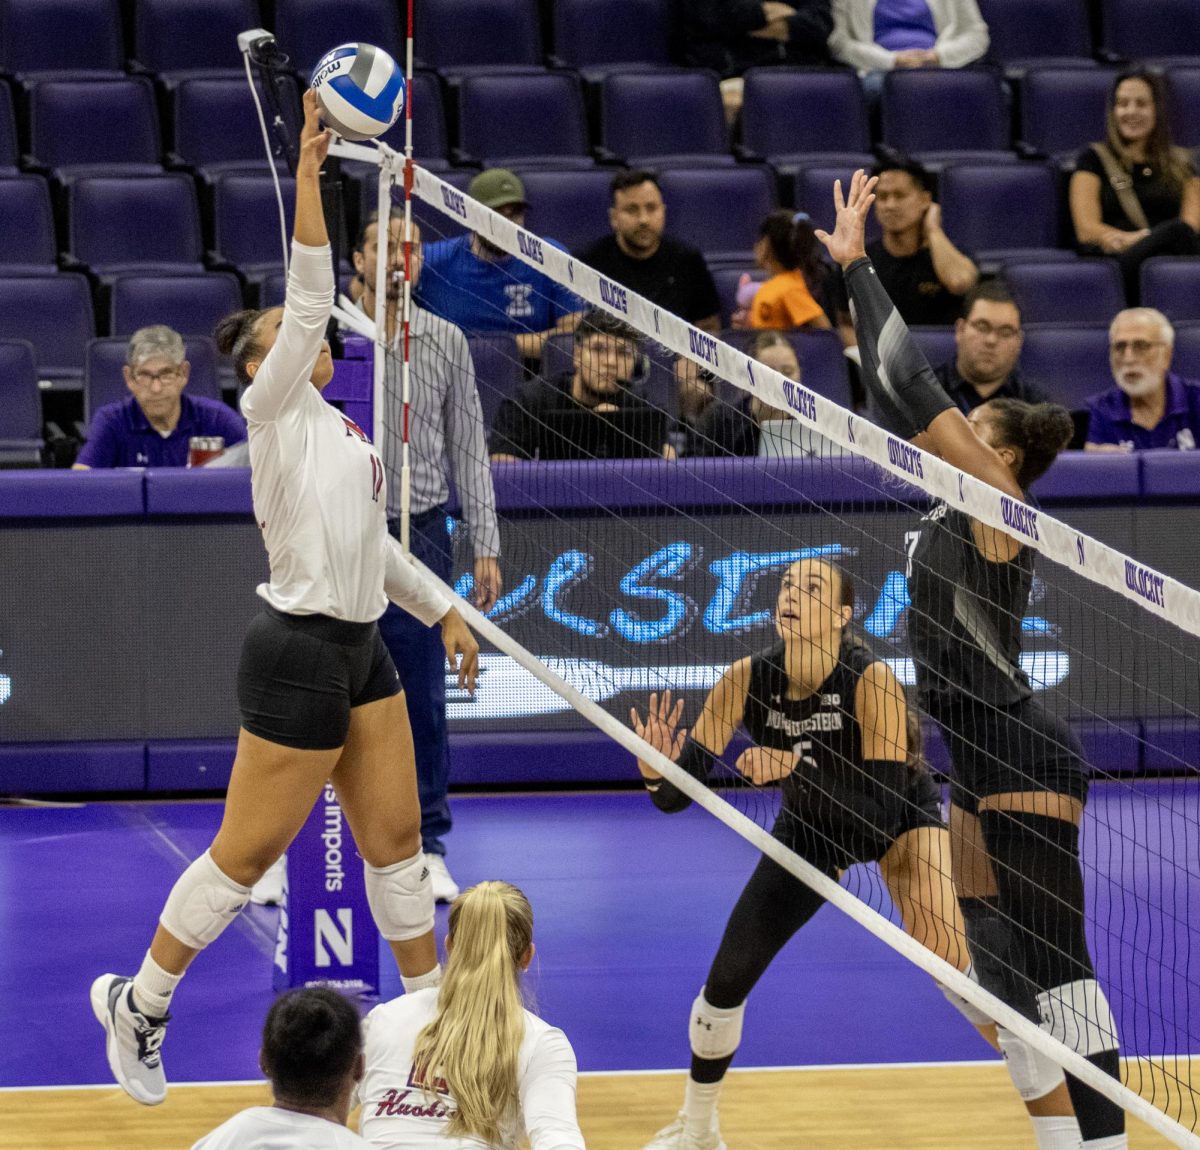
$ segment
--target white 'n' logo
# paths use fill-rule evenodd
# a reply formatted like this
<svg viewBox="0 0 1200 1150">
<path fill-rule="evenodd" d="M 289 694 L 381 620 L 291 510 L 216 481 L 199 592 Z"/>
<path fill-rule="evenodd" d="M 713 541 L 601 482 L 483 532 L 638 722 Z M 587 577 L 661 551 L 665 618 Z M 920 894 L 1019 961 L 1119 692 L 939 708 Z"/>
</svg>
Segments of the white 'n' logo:
<svg viewBox="0 0 1200 1150">
<path fill-rule="evenodd" d="M 317 908 L 314 912 L 315 944 L 315 963 L 318 968 L 331 966 L 332 962 L 330 951 L 341 966 L 351 966 L 353 961 L 352 912 L 351 908 L 339 908 L 336 912 L 338 922 L 335 923 L 327 910 Z"/>
</svg>

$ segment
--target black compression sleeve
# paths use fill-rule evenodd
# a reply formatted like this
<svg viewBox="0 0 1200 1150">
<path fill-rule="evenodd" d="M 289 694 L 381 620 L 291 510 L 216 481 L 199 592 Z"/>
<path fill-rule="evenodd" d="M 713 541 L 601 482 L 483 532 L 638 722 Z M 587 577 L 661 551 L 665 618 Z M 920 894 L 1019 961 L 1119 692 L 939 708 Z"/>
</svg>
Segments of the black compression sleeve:
<svg viewBox="0 0 1200 1150">
<path fill-rule="evenodd" d="M 713 767 L 717 757 L 689 737 L 685 742 L 676 765 L 705 785 L 709 784 Z M 656 806 L 664 812 L 673 813 L 684 810 L 693 800 L 664 778 L 653 780 L 643 780 Z"/>
<path fill-rule="evenodd" d="M 880 416 L 882 425 L 898 436 L 908 439 L 925 430 L 938 414 L 955 406 L 935 376 L 881 283 L 869 259 L 862 257 L 845 270 L 845 280 L 850 299 L 861 358 L 862 377 L 873 407 Z"/>
</svg>

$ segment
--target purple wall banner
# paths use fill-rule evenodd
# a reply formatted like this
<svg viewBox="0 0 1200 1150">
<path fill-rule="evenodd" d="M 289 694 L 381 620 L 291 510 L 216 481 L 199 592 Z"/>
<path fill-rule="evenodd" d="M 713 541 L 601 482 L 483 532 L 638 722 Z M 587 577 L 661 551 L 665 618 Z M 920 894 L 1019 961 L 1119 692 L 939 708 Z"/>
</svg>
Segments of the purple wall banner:
<svg viewBox="0 0 1200 1150">
<path fill-rule="evenodd" d="M 315 807 L 288 851 L 284 901 L 280 913 L 274 964 L 274 989 L 327 985 L 356 994 L 375 994 L 379 988 L 378 936 L 366 895 L 362 866 L 349 827 L 332 786 L 327 783 Z"/>
</svg>

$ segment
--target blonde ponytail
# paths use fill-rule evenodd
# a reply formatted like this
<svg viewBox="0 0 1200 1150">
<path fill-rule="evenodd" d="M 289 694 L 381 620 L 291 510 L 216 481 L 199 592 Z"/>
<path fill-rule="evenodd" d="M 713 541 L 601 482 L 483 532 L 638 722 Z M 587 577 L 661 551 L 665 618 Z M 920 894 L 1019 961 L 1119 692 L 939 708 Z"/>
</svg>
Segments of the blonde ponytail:
<svg viewBox="0 0 1200 1150">
<path fill-rule="evenodd" d="M 532 942 L 532 910 L 523 893 L 510 883 L 492 881 L 476 884 L 457 898 L 450 911 L 448 964 L 439 990 L 437 1015 L 417 1036 L 413 1053 L 414 1079 L 429 1093 L 440 1078 L 458 1105 L 449 1120 L 448 1136 L 475 1137 L 492 1146 L 500 1144 L 502 1126 L 517 1113 L 518 1091 L 517 1066 L 519 1050 L 525 1034 L 524 1007 L 519 985 L 519 964 Z"/>
</svg>

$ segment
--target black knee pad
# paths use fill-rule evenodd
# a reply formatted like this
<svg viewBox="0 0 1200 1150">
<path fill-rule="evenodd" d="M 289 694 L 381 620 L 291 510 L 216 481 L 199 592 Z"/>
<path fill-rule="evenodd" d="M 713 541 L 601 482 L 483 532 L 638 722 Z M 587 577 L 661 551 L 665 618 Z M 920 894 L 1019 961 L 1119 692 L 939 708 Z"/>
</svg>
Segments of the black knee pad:
<svg viewBox="0 0 1200 1150">
<path fill-rule="evenodd" d="M 1035 989 L 1025 973 L 1023 950 L 1017 946 L 1013 929 L 1000 913 L 995 899 L 959 899 L 968 947 L 975 975 L 982 987 L 1033 1022 L 1040 1022 Z"/>
</svg>

